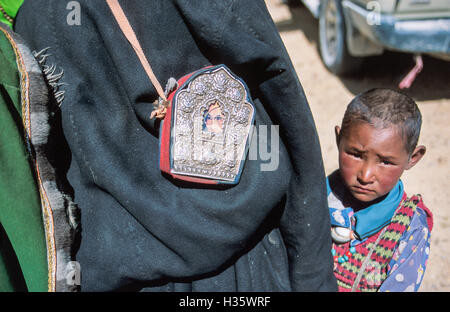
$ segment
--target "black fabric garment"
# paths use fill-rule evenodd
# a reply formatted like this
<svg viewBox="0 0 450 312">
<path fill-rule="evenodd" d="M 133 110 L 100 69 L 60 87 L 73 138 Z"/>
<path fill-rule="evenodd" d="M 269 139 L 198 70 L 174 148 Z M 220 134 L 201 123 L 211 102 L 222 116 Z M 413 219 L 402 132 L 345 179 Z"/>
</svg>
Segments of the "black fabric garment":
<svg viewBox="0 0 450 312">
<path fill-rule="evenodd" d="M 239 185 L 223 188 L 198 186 L 172 181 L 159 171 L 159 123 L 149 119 L 156 93 L 131 47 L 121 32 L 105 2 L 98 0 L 77 1 L 81 4 L 80 25 L 68 25 L 68 1 L 26 0 L 17 17 L 15 28 L 35 51 L 50 46 L 51 59 L 64 70 L 65 98 L 61 106 L 63 130 L 72 152 L 68 178 L 74 190 L 74 197 L 81 210 L 82 238 L 77 256 L 82 272 L 82 291 L 138 290 L 155 291 L 333 291 L 337 288 L 332 269 L 330 227 L 326 198 L 325 176 L 315 126 L 305 95 L 274 24 L 263 1 L 142 1 L 134 0 L 120 1 L 158 80 L 163 84 L 171 77 L 177 78 L 208 65 L 225 64 L 248 84 L 256 109 L 256 125 L 279 125 L 280 137 L 279 167 L 274 171 L 261 171 L 261 160 L 247 160 Z"/>
</svg>

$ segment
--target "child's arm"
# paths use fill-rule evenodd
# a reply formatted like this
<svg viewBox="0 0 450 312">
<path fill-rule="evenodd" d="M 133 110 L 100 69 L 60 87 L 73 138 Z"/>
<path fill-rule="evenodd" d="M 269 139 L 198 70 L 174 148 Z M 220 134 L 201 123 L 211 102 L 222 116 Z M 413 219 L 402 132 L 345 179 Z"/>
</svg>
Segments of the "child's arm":
<svg viewBox="0 0 450 312">
<path fill-rule="evenodd" d="M 390 269 L 387 277 L 379 289 L 380 292 L 385 291 L 397 292 L 418 291 L 421 284 L 427 263 L 430 247 L 430 230 L 427 221 L 427 213 L 422 209 L 418 207 L 407 231 L 403 235 L 399 242 L 399 244 L 389 265 Z"/>
</svg>

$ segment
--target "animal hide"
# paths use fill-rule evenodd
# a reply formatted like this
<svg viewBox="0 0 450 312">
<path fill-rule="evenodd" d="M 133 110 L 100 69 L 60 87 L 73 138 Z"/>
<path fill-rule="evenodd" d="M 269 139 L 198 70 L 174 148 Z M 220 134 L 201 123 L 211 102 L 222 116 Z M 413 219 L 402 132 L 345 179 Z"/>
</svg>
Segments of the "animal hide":
<svg viewBox="0 0 450 312">
<path fill-rule="evenodd" d="M 55 74 L 56 66 L 46 66 L 42 53 L 32 53 L 20 36 L 6 27 L 0 26 L 7 34 L 15 53 L 21 80 L 21 93 L 22 115 L 26 143 L 35 171 L 36 179 L 40 193 L 47 251 L 48 273 L 48 291 L 52 292 L 69 291 L 77 291 L 80 285 L 72 279 L 75 275 L 79 276 L 80 272 L 73 272 L 80 267 L 73 264 L 76 242 L 80 233 L 79 210 L 72 199 L 70 187 L 65 179 L 64 162 L 69 155 L 66 143 L 62 134 L 59 107 L 65 93 L 57 89 L 61 84 L 57 82 L 63 73 Z"/>
</svg>

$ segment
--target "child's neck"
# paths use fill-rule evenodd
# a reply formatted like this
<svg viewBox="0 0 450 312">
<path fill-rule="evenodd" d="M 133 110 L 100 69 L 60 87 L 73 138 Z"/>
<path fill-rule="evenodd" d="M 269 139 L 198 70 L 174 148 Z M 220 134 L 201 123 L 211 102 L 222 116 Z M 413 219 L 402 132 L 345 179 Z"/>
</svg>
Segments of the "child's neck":
<svg viewBox="0 0 450 312">
<path fill-rule="evenodd" d="M 345 190 L 343 200 L 343 205 L 346 207 L 351 207 L 354 211 L 355 212 L 359 211 L 382 201 L 386 198 L 387 194 L 376 199 L 372 201 L 367 202 L 361 201 L 353 197 L 353 196 L 346 188 Z"/>
</svg>

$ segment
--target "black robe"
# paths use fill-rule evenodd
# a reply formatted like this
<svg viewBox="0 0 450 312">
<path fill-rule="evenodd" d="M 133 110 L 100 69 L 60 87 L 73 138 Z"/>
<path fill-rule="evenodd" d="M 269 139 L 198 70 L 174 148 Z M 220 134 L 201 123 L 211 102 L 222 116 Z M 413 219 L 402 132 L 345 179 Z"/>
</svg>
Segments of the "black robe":
<svg viewBox="0 0 450 312">
<path fill-rule="evenodd" d="M 144 1 L 132 0 L 120 2 L 158 79 L 163 86 L 170 77 L 177 78 L 208 65 L 224 64 L 247 83 L 256 109 L 255 125 L 279 125 L 279 167 L 272 171 L 261 171 L 262 159 L 246 161 L 239 185 L 224 188 L 206 187 L 176 182 L 161 174 L 159 167 L 159 123 L 148 119 L 157 94 L 147 77 L 134 51 L 120 30 L 105 1 L 80 0 L 79 23 L 72 19 L 78 7 L 68 6 L 69 1 L 53 0 L 25 0 L 16 19 L 15 30 L 27 41 L 32 51 L 50 47 L 47 61 L 64 70 L 60 89 L 65 91 L 61 109 L 63 131 L 71 152 L 67 177 L 73 189 L 74 200 L 80 206 L 82 234 L 77 256 L 82 272 L 81 291 L 143 290 L 160 291 L 331 291 L 338 289 L 332 270 L 330 227 L 326 197 L 325 177 L 317 133 L 305 95 L 276 28 L 263 1 Z"/>
</svg>

